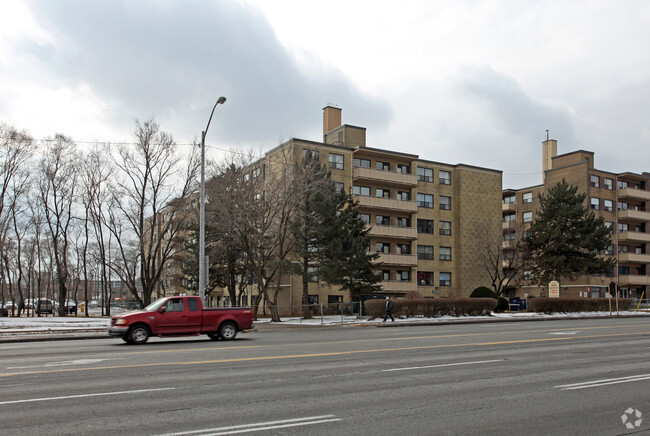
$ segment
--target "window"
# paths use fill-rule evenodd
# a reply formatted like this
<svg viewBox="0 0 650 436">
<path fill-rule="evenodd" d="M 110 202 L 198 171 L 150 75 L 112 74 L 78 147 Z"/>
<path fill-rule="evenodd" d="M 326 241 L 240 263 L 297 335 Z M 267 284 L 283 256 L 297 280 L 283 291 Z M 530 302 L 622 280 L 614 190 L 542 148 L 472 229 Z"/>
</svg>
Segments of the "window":
<svg viewBox="0 0 650 436">
<path fill-rule="evenodd" d="M 390 190 L 381 188 L 376 188 L 376 197 L 381 198 L 390 198 Z"/>
<path fill-rule="evenodd" d="M 629 253 L 629 246 L 627 245 L 619 245 L 618 248 L 618 253 Z"/>
<path fill-rule="evenodd" d="M 319 296 L 317 295 L 308 295 L 309 304 L 312 305 L 318 305 L 319 303 Z"/>
<path fill-rule="evenodd" d="M 330 153 L 329 156 L 329 168 L 334 169 L 344 169 L 344 156 L 339 154 Z"/>
<path fill-rule="evenodd" d="M 440 276 L 439 281 L 440 286 L 451 286 L 451 273 L 449 272 L 440 272 Z"/>
<path fill-rule="evenodd" d="M 169 312 L 180 312 L 184 311 L 184 307 L 183 300 L 179 298 L 175 298 L 168 300 L 165 306 L 166 311 Z"/>
<path fill-rule="evenodd" d="M 529 211 L 530 212 L 523 212 L 522 216 L 523 220 L 524 223 L 528 223 L 532 222 L 533 213 Z"/>
<path fill-rule="evenodd" d="M 410 172 L 410 167 L 407 165 L 401 164 L 397 164 L 397 172 L 405 174 L 409 174 Z"/>
<path fill-rule="evenodd" d="M 244 174 L 243 178 L 244 182 L 248 182 L 250 179 L 250 173 L 245 173 L 247 174 Z"/>
<path fill-rule="evenodd" d="M 619 211 L 622 210 L 627 210 L 629 207 L 629 203 L 625 202 L 617 202 L 617 208 Z"/>
<path fill-rule="evenodd" d="M 338 193 L 339 193 L 344 190 L 344 183 L 338 182 L 336 182 L 334 183 L 335 187 L 335 192 Z"/>
<path fill-rule="evenodd" d="M 439 199 L 439 206 L 441 210 L 451 210 L 451 197 L 444 196 L 440 196 Z"/>
<path fill-rule="evenodd" d="M 613 188 L 613 180 L 609 178 L 604 178 L 604 188 L 608 190 L 612 190 Z"/>
<path fill-rule="evenodd" d="M 398 217 L 397 220 L 397 226 L 401 228 L 409 228 L 411 225 L 410 218 L 408 217 Z"/>
<path fill-rule="evenodd" d="M 318 282 L 318 267 L 314 266 L 308 266 L 307 271 L 308 281 L 311 282 Z"/>
<path fill-rule="evenodd" d="M 503 198 L 503 203 L 506 204 L 515 203 L 516 201 L 516 196 L 514 195 L 510 195 Z"/>
<path fill-rule="evenodd" d="M 365 168 L 370 168 L 370 160 L 366 159 L 353 158 L 353 167 L 356 168 L 360 168 L 358 167 Z"/>
<path fill-rule="evenodd" d="M 433 220 L 417 219 L 417 229 L 418 233 L 426 233 L 433 234 Z"/>
<path fill-rule="evenodd" d="M 307 149 L 303 149 L 302 153 L 303 157 L 303 159 L 312 158 L 310 159 L 317 160 L 319 157 L 319 152 L 316 150 Z"/>
<path fill-rule="evenodd" d="M 604 200 L 604 210 L 607 211 L 613 211 L 613 201 L 611 200 Z"/>
<path fill-rule="evenodd" d="M 370 214 L 366 214 L 360 213 L 362 214 L 359 214 L 360 219 L 363 221 L 367 224 L 371 223 L 370 222 Z"/>
<path fill-rule="evenodd" d="M 352 191 L 353 195 L 368 196 L 370 196 L 370 189 L 369 187 L 359 186 L 353 186 L 353 190 Z"/>
<path fill-rule="evenodd" d="M 439 256 L 440 260 L 445 261 L 451 261 L 451 247 L 442 247 L 442 245 L 439 249 Z"/>
<path fill-rule="evenodd" d="M 389 163 L 378 161 L 376 163 L 376 168 L 377 170 L 388 171 L 390 170 L 390 166 Z"/>
<path fill-rule="evenodd" d="M 388 270 L 378 270 L 377 269 L 376 274 L 382 281 L 389 281 L 390 279 L 390 271 Z"/>
<path fill-rule="evenodd" d="M 613 255 L 614 253 L 613 245 L 611 243 L 605 251 L 605 254 L 608 255 Z"/>
<path fill-rule="evenodd" d="M 439 183 L 441 184 L 450 185 L 451 183 L 451 173 L 447 171 L 440 170 L 439 173 Z"/>
<path fill-rule="evenodd" d="M 531 270 L 527 270 L 523 272 L 523 276 L 525 280 L 532 280 L 532 272 Z"/>
<path fill-rule="evenodd" d="M 516 233 L 512 232 L 510 232 L 504 234 L 504 241 L 515 241 L 516 239 Z"/>
<path fill-rule="evenodd" d="M 593 187 L 599 188 L 600 186 L 600 177 L 596 175 L 591 175 L 590 178 L 590 185 Z"/>
<path fill-rule="evenodd" d="M 617 180 L 617 188 L 620 189 L 624 189 L 628 188 L 628 182 L 619 180 L 618 182 Z"/>
<path fill-rule="evenodd" d="M 429 194 L 422 194 L 418 193 L 417 195 L 417 199 L 418 207 L 433 208 L 433 195 Z"/>
<path fill-rule="evenodd" d="M 427 168 L 417 167 L 417 177 L 418 181 L 431 182 L 433 182 L 433 169 Z"/>
<path fill-rule="evenodd" d="M 613 222 L 609 221 L 605 221 L 605 223 L 604 223 L 606 227 L 611 228 L 613 226 Z"/>
<path fill-rule="evenodd" d="M 190 298 L 185 301 L 187 301 L 189 310 L 195 312 L 199 311 L 199 302 L 198 304 L 199 299 L 197 298 Z"/>
<path fill-rule="evenodd" d="M 410 255 L 411 253 L 411 248 L 410 244 L 396 244 L 397 246 L 397 250 L 398 254 L 406 255 Z"/>
<path fill-rule="evenodd" d="M 408 191 L 398 191 L 397 196 L 398 199 L 404 201 L 409 201 L 410 199 L 410 192 Z"/>
<path fill-rule="evenodd" d="M 440 221 L 439 226 L 439 234 L 442 235 L 446 235 L 448 236 L 452 234 L 451 231 L 451 222 L 445 221 Z"/>
<path fill-rule="evenodd" d="M 343 303 L 343 296 L 332 295 L 328 295 L 328 304 L 338 304 Z"/>
<path fill-rule="evenodd" d="M 260 168 L 255 168 L 252 173 L 253 179 L 257 180 L 258 178 L 259 180 L 260 172 Z"/>
<path fill-rule="evenodd" d="M 434 250 L 433 246 L 422 245 L 418 245 L 417 248 L 417 255 L 418 259 L 425 259 L 432 260 L 434 257 Z"/>
<path fill-rule="evenodd" d="M 390 243 L 381 242 L 377 242 L 376 245 L 376 252 L 379 253 L 389 254 L 390 252 Z"/>
<path fill-rule="evenodd" d="M 417 276 L 418 285 L 421 286 L 432 286 L 433 284 L 433 272 L 430 272 L 418 271 Z"/>
<path fill-rule="evenodd" d="M 503 217 L 503 222 L 508 223 L 517 221 L 516 220 L 516 215 L 514 214 L 505 214 Z"/>
<path fill-rule="evenodd" d="M 407 282 L 410 281 L 411 271 L 409 270 L 399 270 L 397 271 L 398 279 L 399 281 L 403 281 Z"/>
<path fill-rule="evenodd" d="M 592 197 L 590 200 L 591 205 L 591 209 L 598 210 L 600 209 L 600 200 L 601 199 Z"/>
<path fill-rule="evenodd" d="M 617 227 L 618 232 L 627 232 L 629 228 L 628 224 L 626 223 L 619 223 L 618 222 Z"/>
<path fill-rule="evenodd" d="M 376 215 L 376 224 L 382 226 L 390 226 L 390 217 L 388 216 L 380 215 Z"/>
<path fill-rule="evenodd" d="M 531 203 L 532 203 L 533 196 L 532 192 L 527 192 L 522 194 L 522 203 L 526 204 Z"/>
</svg>

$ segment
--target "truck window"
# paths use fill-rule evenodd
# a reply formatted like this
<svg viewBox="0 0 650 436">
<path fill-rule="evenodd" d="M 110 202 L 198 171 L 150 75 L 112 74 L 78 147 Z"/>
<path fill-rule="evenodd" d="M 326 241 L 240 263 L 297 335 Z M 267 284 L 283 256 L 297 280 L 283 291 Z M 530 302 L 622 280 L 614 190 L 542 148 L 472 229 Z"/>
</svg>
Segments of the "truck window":
<svg viewBox="0 0 650 436">
<path fill-rule="evenodd" d="M 167 302 L 166 307 L 166 311 L 169 312 L 182 312 L 184 309 L 184 305 L 182 299 L 171 299 Z"/>
<path fill-rule="evenodd" d="M 199 310 L 199 306 L 198 299 L 196 298 L 188 298 L 187 301 L 189 310 L 194 312 Z"/>
</svg>

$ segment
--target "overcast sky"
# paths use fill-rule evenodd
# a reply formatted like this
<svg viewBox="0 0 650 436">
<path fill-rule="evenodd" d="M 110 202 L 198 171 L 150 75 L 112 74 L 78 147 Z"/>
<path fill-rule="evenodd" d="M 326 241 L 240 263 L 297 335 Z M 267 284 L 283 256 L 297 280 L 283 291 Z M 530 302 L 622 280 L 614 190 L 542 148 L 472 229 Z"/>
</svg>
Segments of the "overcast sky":
<svg viewBox="0 0 650 436">
<path fill-rule="evenodd" d="M 252 148 L 267 150 L 292 137 L 322 141 L 322 108 L 330 103 L 343 109 L 343 123 L 367 127 L 367 146 L 417 154 L 424 159 L 454 164 L 463 163 L 504 171 L 504 188 L 520 188 L 541 183 L 541 142 L 549 129 L 560 154 L 580 149 L 596 152 L 596 167 L 610 172 L 650 171 L 650 2 L 643 0 L 506 1 L 432 0 L 393 1 L 217 0 L 15 0 L 0 2 L 0 120 L 41 138 L 61 132 L 80 142 L 128 142 L 136 119 L 154 118 L 183 145 L 199 137 L 219 95 L 229 100 L 217 109 L 206 139 L 212 157 L 219 157 L 219 149 Z"/>
</svg>

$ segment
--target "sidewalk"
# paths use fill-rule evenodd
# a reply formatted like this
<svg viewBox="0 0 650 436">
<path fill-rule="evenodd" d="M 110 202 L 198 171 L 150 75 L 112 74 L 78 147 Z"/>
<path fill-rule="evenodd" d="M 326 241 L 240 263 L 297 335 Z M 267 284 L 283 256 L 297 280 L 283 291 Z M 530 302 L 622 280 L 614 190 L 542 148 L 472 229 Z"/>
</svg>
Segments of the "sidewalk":
<svg viewBox="0 0 650 436">
<path fill-rule="evenodd" d="M 401 327 L 431 325 L 439 325 L 496 322 L 540 321 L 570 319 L 590 319 L 608 317 L 650 317 L 650 313 L 646 311 L 633 312 L 628 311 L 619 313 L 599 312 L 544 314 L 520 312 L 494 313 L 490 316 L 471 316 L 455 317 L 447 316 L 435 318 L 406 318 L 384 323 L 382 319 L 362 319 L 352 316 L 320 316 L 307 320 L 296 317 L 286 317 L 279 323 L 272 323 L 268 318 L 259 320 L 254 323 L 254 329 L 258 331 L 283 329 L 287 328 L 348 327 Z M 66 317 L 0 317 L 0 343 L 84 339 L 93 339 L 110 338 L 106 331 L 111 318 L 94 316 L 70 316 Z"/>
</svg>

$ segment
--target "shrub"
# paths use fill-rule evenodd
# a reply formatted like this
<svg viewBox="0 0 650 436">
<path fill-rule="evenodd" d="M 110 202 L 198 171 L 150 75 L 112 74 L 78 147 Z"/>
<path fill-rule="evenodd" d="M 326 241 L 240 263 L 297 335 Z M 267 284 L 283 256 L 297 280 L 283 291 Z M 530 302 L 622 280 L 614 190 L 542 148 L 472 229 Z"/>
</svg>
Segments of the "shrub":
<svg viewBox="0 0 650 436">
<path fill-rule="evenodd" d="M 492 298 L 497 299 L 497 296 L 495 292 L 489 288 L 484 286 L 482 286 L 473 290 L 469 297 L 472 298 Z"/>
<path fill-rule="evenodd" d="M 600 312 L 612 310 L 616 310 L 616 303 L 615 299 L 601 298 L 553 298 L 542 297 L 529 300 L 528 310 L 534 312 L 551 314 L 552 313 L 589 312 Z M 627 310 L 633 308 L 634 300 L 630 298 L 624 299 L 618 298 L 619 310 Z"/>
<path fill-rule="evenodd" d="M 497 307 L 497 300 L 492 298 L 444 298 L 436 299 L 410 298 L 408 299 L 399 299 L 393 300 L 394 304 L 392 314 L 401 318 L 418 317 L 461 316 L 472 316 L 489 315 Z M 383 318 L 385 311 L 385 300 L 378 300 L 366 300 L 364 303 L 364 313 L 371 318 Z"/>
</svg>

